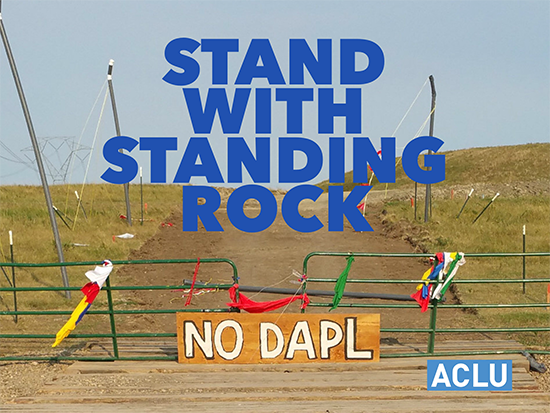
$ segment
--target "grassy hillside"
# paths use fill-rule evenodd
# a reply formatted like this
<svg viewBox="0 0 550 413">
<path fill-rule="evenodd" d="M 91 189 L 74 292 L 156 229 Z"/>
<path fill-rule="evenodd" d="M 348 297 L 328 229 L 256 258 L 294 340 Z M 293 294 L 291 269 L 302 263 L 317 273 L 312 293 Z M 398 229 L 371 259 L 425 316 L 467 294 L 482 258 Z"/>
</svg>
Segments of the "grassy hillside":
<svg viewBox="0 0 550 413">
<path fill-rule="evenodd" d="M 103 185 L 87 185 L 82 194 L 83 205 L 88 217 L 86 220 L 80 210 L 76 216 L 77 202 L 74 191 L 81 191 L 83 187 L 74 185 L 50 186 L 53 204 L 75 222 L 66 219 L 70 228 L 65 225 L 61 219 L 57 218 L 60 234 L 63 243 L 66 261 L 114 259 L 124 259 L 130 249 L 136 248 L 148 238 L 171 211 L 181 205 L 181 186 L 144 185 L 144 201 L 147 205 L 147 212 L 144 216 L 144 225 L 140 225 L 140 194 L 138 185 L 130 187 L 130 197 L 132 209 L 133 226 L 129 227 L 126 220 L 120 218 L 120 214 L 127 214 L 122 186 L 105 184 Z M 57 261 L 57 257 L 42 188 L 38 186 L 0 186 L 0 249 L 5 261 L 8 248 L 8 231 L 13 230 L 17 262 L 48 262 Z M 112 236 L 128 232 L 136 235 L 135 239 L 112 241 Z M 77 247 L 72 244 L 89 244 L 89 247 Z"/>
<path fill-rule="evenodd" d="M 51 186 L 51 192 L 54 205 L 76 223 L 66 220 L 71 228 L 66 227 L 61 219 L 57 218 L 58 225 L 66 261 L 100 261 L 104 259 L 126 259 L 130 251 L 139 247 L 153 234 L 164 219 L 176 208 L 181 206 L 181 187 L 173 185 L 144 185 L 144 200 L 147 204 L 147 212 L 144 216 L 144 225 L 140 225 L 140 194 L 138 186 L 131 186 L 130 193 L 134 225 L 129 227 L 126 220 L 120 218 L 120 214 L 127 214 L 122 186 L 104 184 L 106 185 L 86 185 L 82 195 L 83 204 L 88 216 L 87 221 L 81 212 L 76 216 L 77 203 L 74 191 L 83 189 L 77 185 Z M 54 262 L 58 260 L 43 192 L 41 186 L 0 186 L 0 260 L 9 262 L 9 249 L 8 230 L 13 231 L 15 260 L 19 262 Z M 17 277 L 20 285 L 43 285 L 60 284 L 60 273 L 58 268 L 38 268 L 34 269 L 17 269 Z M 82 269 L 77 267 L 67 267 L 71 285 L 79 285 L 82 281 Z M 111 236 L 126 233 L 133 233 L 136 238 L 124 240 L 118 239 L 114 242 Z M 1 285 L 5 283 L 4 275 L 0 273 Z M 77 246 L 73 244 L 87 244 L 88 246 Z"/>
<path fill-rule="evenodd" d="M 389 233 L 407 239 L 420 250 L 430 252 L 442 251 L 485 252 L 522 252 L 522 226 L 526 226 L 526 251 L 531 252 L 550 252 L 550 197 L 547 192 L 550 187 L 550 144 L 532 144 L 528 145 L 488 148 L 476 148 L 447 153 L 447 179 L 437 187 L 465 185 L 492 189 L 476 191 L 458 220 L 457 216 L 465 200 L 465 196 L 449 197 L 450 191 L 439 191 L 446 196 L 434 197 L 432 203 L 432 215 L 428 223 L 423 223 L 424 201 L 420 206 L 416 221 L 410 200 L 402 201 L 390 200 L 384 204 L 383 221 Z M 521 284 L 503 283 L 499 284 L 457 284 L 457 293 L 465 303 L 546 303 L 547 283 L 526 284 L 525 295 Z M 528 308 L 524 309 L 479 309 L 479 320 L 481 324 L 496 327 L 538 327 L 550 325 L 550 311 L 543 308 Z M 522 279 L 522 258 L 470 258 L 458 274 L 459 279 Z M 525 187 L 521 182 L 536 182 L 538 187 L 545 190 L 515 192 L 515 196 L 506 196 L 507 191 L 490 206 L 477 222 L 472 222 L 488 203 L 490 198 L 482 196 L 484 192 L 492 194 L 509 186 Z M 550 258 L 526 258 L 526 278 L 549 278 Z M 525 333 L 515 337 L 527 344 L 550 346 L 550 333 Z M 404 185 L 402 179 L 397 185 Z"/>
<path fill-rule="evenodd" d="M 505 252 L 520 252 L 522 245 L 522 225 L 527 225 L 527 251 L 550 251 L 550 198 L 548 191 L 524 192 L 515 197 L 500 196 L 475 225 L 472 221 L 488 202 L 482 191 L 477 189 L 460 218 L 455 219 L 465 199 L 455 190 L 454 200 L 447 196 L 450 190 L 440 190 L 446 197 L 434 197 L 432 206 L 433 214 L 428 225 L 414 219 L 410 201 L 389 201 L 384 204 L 383 220 L 389 235 L 402 237 L 424 251 Z M 134 226 L 130 227 L 118 216 L 125 213 L 124 193 L 120 185 L 87 185 L 82 196 L 88 220 L 80 212 L 69 229 L 58 218 L 58 223 L 67 261 L 114 260 L 127 258 L 131 250 L 137 249 L 155 232 L 170 213 L 181 208 L 181 187 L 174 185 L 144 185 L 144 201 L 148 204 L 144 225 L 140 225 L 140 195 L 138 185 L 130 188 Z M 446 153 L 447 180 L 435 187 L 481 184 L 487 185 L 489 197 L 506 185 L 522 182 L 538 182 L 538 186 L 550 186 L 550 144 L 529 144 L 518 146 L 476 148 Z M 57 258 L 42 190 L 39 186 L 0 186 L 0 260 L 9 261 L 8 230 L 14 231 L 16 262 L 56 262 Z M 506 303 L 545 302 L 547 284 L 527 284 L 525 296 L 520 284 L 457 284 L 460 297 L 466 303 Z M 521 310 L 511 309 L 479 310 L 479 322 L 483 325 L 520 327 L 550 325 L 550 311 L 540 308 Z M 522 258 L 499 259 L 470 259 L 459 272 L 458 278 L 521 278 Z M 61 293 L 44 293 L 20 294 L 20 309 L 73 309 L 78 301 L 78 293 L 69 303 L 64 300 Z M 61 285 L 61 276 L 58 268 L 17 269 L 17 278 L 19 286 Z M 77 206 L 74 191 L 81 191 L 81 186 L 51 186 L 54 204 L 74 220 Z M 16 326 L 8 317 L 1 317 L 0 329 L 19 332 L 32 331 L 40 326 L 40 320 L 24 316 Z M 549 258 L 528 258 L 526 268 L 528 278 L 548 278 L 550 263 Z M 529 333 L 521 337 L 525 343 L 550 345 L 550 333 Z M 68 267 L 70 285 L 82 285 L 82 267 Z M 396 183 L 389 188 L 410 188 L 413 184 L 398 167 Z M 11 295 L 0 294 L 0 309 L 12 308 Z M 127 232 L 135 234 L 135 239 L 113 241 L 112 236 Z M 346 176 L 346 188 L 351 189 L 353 185 L 350 171 Z M 87 323 L 81 331 L 93 331 L 96 323 Z M 0 273 L 0 285 L 8 286 L 4 274 Z M 105 305 L 105 296 L 98 298 L 97 307 Z M 55 320 L 61 324 L 66 317 L 59 316 Z M 386 184 L 377 184 L 375 189 L 383 189 Z M 121 305 L 120 298 L 115 293 L 115 302 Z M 73 244 L 89 244 L 84 248 Z M 98 319 L 98 324 L 105 325 L 104 320 Z M 326 189 L 327 182 L 319 184 Z M 167 227 L 167 231 L 180 229 Z"/>
<path fill-rule="evenodd" d="M 119 216 L 126 213 L 123 186 L 104 184 L 100 185 L 87 185 L 81 195 L 88 219 L 84 218 L 81 211 L 75 218 L 77 203 L 74 190 L 82 191 L 82 187 L 75 185 L 51 186 L 51 192 L 54 205 L 72 219 L 76 225 L 67 220 L 71 228 L 64 225 L 61 219 L 57 218 L 66 261 L 100 261 L 104 259 L 119 260 L 127 258 L 131 250 L 138 249 L 148 238 L 152 236 L 170 213 L 181 207 L 182 186 L 172 185 L 144 185 L 144 201 L 147 205 L 147 212 L 144 216 L 144 226 L 140 222 L 140 187 L 134 184 L 130 189 L 133 224 L 132 228 Z M 0 186 L 0 260 L 10 261 L 8 231 L 13 230 L 15 261 L 20 262 L 54 262 L 58 260 L 43 192 L 41 186 Z M 65 300 L 61 292 L 18 293 L 18 309 L 35 310 L 60 309 L 73 309 L 81 298 L 81 294 L 72 294 L 73 298 L 69 301 Z M 16 272 L 17 286 L 62 286 L 60 268 L 17 268 Z M 14 324 L 10 317 L 0 317 L 0 329 L 6 332 L 35 332 L 48 325 L 42 325 L 44 318 L 30 317 L 20 317 L 19 324 Z M 82 286 L 84 281 L 82 267 L 67 267 L 70 286 Z M 0 309 L 5 310 L 13 309 L 12 295 L 3 292 L 0 296 Z M 102 315 L 91 320 L 82 331 L 94 331 L 95 327 L 108 325 Z M 118 239 L 114 242 L 112 237 L 127 232 L 135 235 L 134 239 Z M 93 306 L 105 308 L 106 297 L 102 295 Z M 0 272 L 0 286 L 9 286 L 4 274 Z M 61 326 L 66 317 L 53 317 Z M 115 303 L 120 303 L 119 295 L 114 293 Z M 6 272 L 11 280 L 11 269 Z M 179 230 L 168 226 L 166 230 Z M 89 246 L 77 246 L 73 244 L 86 244 Z"/>
<path fill-rule="evenodd" d="M 531 144 L 467 149 L 440 153 L 446 154 L 446 180 L 438 185 L 450 185 L 472 183 L 501 183 L 537 181 L 543 179 L 550 180 L 550 143 Z M 389 189 L 406 187 L 415 184 L 406 175 L 403 170 L 400 157 L 396 159 L 396 182 L 388 185 Z M 355 185 L 353 181 L 353 171 L 348 171 L 345 176 L 344 190 L 351 190 Z M 375 177 L 373 181 L 374 189 L 384 189 L 387 184 L 380 184 Z M 328 180 L 317 184 L 326 191 L 328 187 Z M 423 165 L 423 157 L 421 157 L 419 165 Z"/>
</svg>

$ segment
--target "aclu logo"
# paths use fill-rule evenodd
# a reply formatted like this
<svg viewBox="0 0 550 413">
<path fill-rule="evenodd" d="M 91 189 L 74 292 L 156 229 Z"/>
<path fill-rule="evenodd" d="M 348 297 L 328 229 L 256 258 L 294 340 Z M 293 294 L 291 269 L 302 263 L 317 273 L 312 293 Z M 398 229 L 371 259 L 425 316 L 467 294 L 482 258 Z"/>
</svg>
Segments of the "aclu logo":
<svg viewBox="0 0 550 413">
<path fill-rule="evenodd" d="M 427 390 L 441 390 L 464 391 L 480 390 L 491 391 L 512 391 L 512 360 L 427 360 Z"/>
</svg>

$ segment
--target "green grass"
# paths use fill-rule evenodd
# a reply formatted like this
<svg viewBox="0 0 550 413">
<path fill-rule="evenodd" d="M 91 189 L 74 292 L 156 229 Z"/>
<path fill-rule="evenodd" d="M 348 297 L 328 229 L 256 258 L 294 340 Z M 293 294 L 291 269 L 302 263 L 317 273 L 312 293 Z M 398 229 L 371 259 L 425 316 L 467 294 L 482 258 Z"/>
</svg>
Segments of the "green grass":
<svg viewBox="0 0 550 413">
<path fill-rule="evenodd" d="M 522 252 L 522 225 L 527 226 L 527 251 L 550 251 L 550 197 L 547 192 L 550 187 L 550 144 L 545 143 L 481 148 L 443 152 L 446 156 L 446 180 L 433 186 L 434 190 L 442 189 L 432 201 L 433 216 L 428 224 L 413 219 L 414 210 L 409 201 L 388 201 L 384 207 L 383 223 L 390 229 L 423 251 L 504 252 Z M 527 284 L 524 296 L 521 284 L 457 284 L 460 297 L 466 303 L 523 303 L 546 302 L 547 284 Z M 522 275 L 522 258 L 489 258 L 485 259 L 468 259 L 466 265 L 459 270 L 459 278 L 472 279 L 492 278 L 497 279 L 520 279 Z M 479 323 L 492 327 L 507 327 L 550 326 L 550 311 L 544 309 L 506 310 L 479 310 Z M 550 278 L 550 258 L 527 258 L 526 263 L 526 278 Z M 401 163 L 397 158 L 396 182 L 391 184 L 380 184 L 374 177 L 373 182 L 374 189 L 410 189 L 414 184 L 404 173 Z M 451 189 L 467 191 L 474 186 L 482 189 L 475 192 L 460 218 L 455 219 L 465 199 L 459 195 L 453 199 L 440 199 L 451 193 Z M 527 344 L 539 343 L 550 347 L 550 333 L 531 333 L 516 336 Z M 509 193 L 498 198 L 476 223 L 471 223 L 491 199 L 478 196 L 485 192 L 492 197 L 497 191 Z M 344 190 L 353 190 L 353 170 L 345 174 Z M 423 217 L 425 203 L 419 198 L 417 218 Z M 327 190 L 329 183 L 325 181 L 318 184 L 323 190 Z M 424 186 L 421 184 L 420 195 L 424 196 Z M 423 157 L 419 157 L 419 164 L 423 166 Z M 523 190 L 532 183 L 530 190 Z"/>
<path fill-rule="evenodd" d="M 384 207 L 383 223 L 390 229 L 423 251 L 460 251 L 473 253 L 494 252 L 522 252 L 522 226 L 526 224 L 527 232 L 526 251 L 550 251 L 550 197 L 547 192 L 550 187 L 550 143 L 478 148 L 446 152 L 446 180 L 432 187 L 442 189 L 432 202 L 433 215 L 426 225 L 420 221 L 424 212 L 424 201 L 419 199 L 417 220 L 413 219 L 414 211 L 409 201 L 388 201 Z M 543 283 L 527 284 L 524 296 L 521 284 L 457 284 L 460 297 L 464 303 L 546 303 L 547 285 Z M 480 309 L 478 319 L 480 324 L 492 327 L 521 327 L 550 326 L 550 310 L 541 309 Z M 459 270 L 458 277 L 464 279 L 522 279 L 522 258 L 487 258 L 483 259 L 467 259 L 467 264 Z M 526 258 L 526 278 L 550 278 L 550 258 Z M 456 218 L 465 199 L 462 195 L 449 200 L 440 198 L 449 194 L 452 188 L 470 188 L 480 184 L 483 189 L 474 193 L 460 218 Z M 527 344 L 536 344 L 550 346 L 550 333 L 529 333 L 514 336 Z M 414 184 L 405 174 L 399 162 L 396 172 L 396 183 L 387 185 L 389 189 L 410 189 Z M 500 196 L 474 225 L 473 221 L 491 199 L 479 196 L 487 191 L 491 195 L 505 189 L 509 196 Z M 353 171 L 346 173 L 345 190 L 353 189 Z M 525 183 L 535 183 L 535 189 L 530 191 L 509 191 L 510 187 L 522 189 Z M 374 189 L 385 189 L 387 184 L 380 184 L 374 179 Z M 318 185 L 326 191 L 329 183 L 325 181 Z M 423 184 L 419 194 L 424 195 Z"/>
<path fill-rule="evenodd" d="M 126 212 L 124 194 L 121 186 L 109 185 L 87 185 L 82 196 L 83 204 L 88 216 L 87 221 L 80 210 L 76 217 L 76 201 L 74 190 L 81 191 L 81 186 L 51 186 L 51 192 L 54 205 L 77 223 L 73 226 L 69 220 L 70 229 L 57 217 L 60 236 L 63 244 L 66 261 L 121 259 L 127 257 L 129 251 L 138 247 L 154 232 L 165 217 L 181 205 L 181 188 L 177 186 L 144 185 L 144 202 L 148 204 L 145 219 L 144 225 L 140 225 L 140 195 L 138 186 L 133 186 L 130 191 L 134 225 L 130 228 L 125 220 L 118 217 Z M 33 186 L 0 186 L 0 251 L 3 260 L 7 260 L 9 252 L 8 231 L 13 230 L 16 260 L 20 262 L 57 262 L 57 255 L 43 193 L 41 187 Z M 127 232 L 136 234 L 136 239 L 112 241 L 112 236 Z M 89 244 L 89 247 L 76 247 L 74 244 Z"/>
<path fill-rule="evenodd" d="M 383 220 L 387 226 L 427 251 L 500 252 L 520 252 L 522 247 L 522 225 L 527 225 L 527 251 L 550 251 L 550 195 L 512 197 L 500 196 L 474 225 L 473 220 L 490 199 L 479 197 L 477 190 L 459 220 L 455 218 L 465 200 L 457 195 L 453 200 L 433 198 L 433 217 L 427 225 L 414 220 L 410 201 L 393 201 L 386 203 Z M 108 185 L 87 185 L 82 196 L 89 218 L 87 222 L 79 213 L 74 229 L 67 228 L 58 220 L 66 261 L 117 260 L 126 258 L 156 232 L 160 223 L 172 212 L 181 208 L 181 187 L 173 185 L 144 185 L 144 197 L 149 209 L 143 226 L 136 221 L 140 216 L 139 186 L 132 186 L 130 192 L 135 225 L 130 228 L 118 215 L 126 213 L 122 186 Z M 480 183 L 500 185 L 538 181 L 550 187 L 550 144 L 529 144 L 518 146 L 470 149 L 446 153 L 446 181 L 434 186 L 443 188 Z M 56 262 L 57 256 L 41 187 L 20 186 L 8 187 L 0 186 L 0 260 L 9 261 L 8 229 L 14 232 L 16 262 Z M 496 303 L 545 302 L 546 284 L 528 284 L 524 296 L 521 284 L 458 284 L 461 299 L 466 303 Z M 467 264 L 458 271 L 458 279 L 500 278 L 520 279 L 522 275 L 522 258 L 467 259 Z M 479 324 L 494 327 L 550 326 L 550 311 L 542 309 L 508 310 L 479 310 Z M 19 293 L 20 309 L 73 309 L 79 300 L 79 293 L 70 301 L 63 300 L 61 292 Z M 61 276 L 58 268 L 17 269 L 18 285 L 35 286 L 61 286 Z M 57 207 L 74 219 L 76 209 L 74 190 L 82 191 L 80 186 L 52 186 L 52 197 Z M 45 325 L 36 318 L 23 317 L 17 326 L 7 317 L 0 317 L 0 330 L 8 332 L 51 332 L 51 325 Z M 548 278 L 550 274 L 550 258 L 528 258 L 526 268 L 527 278 Z M 79 328 L 80 332 L 108 332 L 108 320 L 102 316 L 96 316 Z M 518 335 L 527 344 L 550 345 L 550 333 Z M 82 267 L 68 267 L 70 285 L 83 285 Z M 397 182 L 389 188 L 408 188 L 413 184 L 398 166 Z M 10 294 L 0 294 L 0 309 L 13 308 Z M 130 232 L 137 236 L 133 239 L 112 241 L 112 235 Z M 67 316 L 48 317 L 48 322 L 62 325 Z M 105 297 L 98 297 L 93 308 L 106 308 Z M 353 187 L 350 171 L 346 176 L 346 190 Z M 4 276 L 0 272 L 0 285 L 8 286 Z M 73 243 L 90 244 L 90 247 L 75 247 Z M 115 292 L 114 299 L 119 302 L 123 297 Z M 386 184 L 376 184 L 374 188 L 383 189 Z M 326 190 L 327 182 L 319 184 Z"/>
<path fill-rule="evenodd" d="M 519 198 L 498 198 L 474 225 L 473 220 L 489 200 L 476 197 L 472 197 L 460 218 L 456 217 L 465 199 L 435 199 L 432 205 L 433 215 L 431 221 L 425 224 L 419 221 L 414 222 L 413 211 L 409 202 L 394 201 L 386 203 L 384 219 L 385 225 L 397 231 L 401 231 L 422 249 L 432 252 L 443 251 L 458 251 L 474 253 L 493 252 L 522 252 L 522 226 L 526 224 L 526 252 L 550 252 L 550 196 L 528 196 Z M 546 303 L 547 284 L 543 283 L 526 284 L 526 295 L 522 291 L 522 284 L 457 284 L 460 297 L 464 303 L 503 303 Z M 467 258 L 467 262 L 458 272 L 457 279 L 522 279 L 522 258 Z M 550 327 L 550 311 L 542 308 L 536 309 L 479 309 L 479 318 L 481 323 L 492 327 Z M 550 278 L 550 257 L 533 257 L 526 259 L 526 278 Z M 535 343 L 550 346 L 550 334 L 545 333 L 520 334 L 521 340 L 530 344 Z"/>
<path fill-rule="evenodd" d="M 446 155 L 446 178 L 444 182 L 436 185 L 445 186 L 450 185 L 475 183 L 508 183 L 537 181 L 550 178 L 550 143 L 538 143 L 524 145 L 475 148 L 440 153 Z M 396 178 L 396 183 L 380 184 L 375 177 L 372 182 L 374 189 L 386 189 L 386 184 L 389 189 L 409 187 L 415 185 L 406 175 L 402 168 L 401 159 L 397 157 Z M 344 190 L 350 190 L 358 184 L 353 184 L 353 170 L 345 174 Z M 329 185 L 328 181 L 323 181 L 316 185 L 327 191 Z M 423 165 L 423 156 L 421 156 L 418 164 Z"/>
<path fill-rule="evenodd" d="M 173 212 L 181 208 L 181 187 L 174 185 L 144 185 L 144 201 L 147 205 L 147 212 L 144 216 L 144 224 L 140 224 L 141 210 L 139 186 L 135 185 L 130 187 L 133 227 L 128 226 L 127 221 L 119 218 L 121 214 L 126 214 L 126 207 L 122 185 L 87 185 L 82 193 L 83 204 L 88 216 L 87 221 L 81 212 L 77 215 L 74 228 L 69 228 L 57 217 L 57 221 L 66 261 L 100 261 L 104 259 L 119 260 L 127 259 L 131 251 L 137 249 L 158 230 L 160 224 Z M 20 262 L 57 262 L 58 258 L 42 189 L 38 186 L 0 186 L 0 252 L 2 261 L 10 261 L 8 234 L 9 229 L 13 231 L 15 261 Z M 72 293 L 72 300 L 64 300 L 62 292 L 20 292 L 18 296 L 18 308 L 24 310 L 73 309 L 81 299 L 81 293 Z M 60 268 L 17 268 L 16 273 L 17 285 L 22 286 L 62 286 Z M 82 186 L 51 186 L 51 192 L 54 205 L 74 220 L 77 206 L 74 190 L 81 192 Z M 7 317 L 0 317 L 0 328 L 4 331 L 52 331 L 50 326 L 41 324 L 39 317 L 21 317 L 17 326 Z M 67 267 L 70 286 L 80 286 L 85 284 L 84 267 Z M 0 293 L 0 309 L 13 310 L 12 293 Z M 108 322 L 104 323 L 98 315 L 93 323 L 86 323 L 81 332 L 95 331 L 95 325 L 108 328 Z M 135 234 L 135 238 L 126 240 L 118 239 L 114 243 L 111 236 L 126 233 Z M 100 296 L 94 303 L 94 309 L 106 308 L 106 299 Z M 0 273 L 0 286 L 9 286 L 4 274 Z M 76 247 L 74 243 L 90 245 L 87 247 Z M 118 292 L 113 292 L 115 300 L 120 300 Z M 55 316 L 56 319 L 63 320 L 67 316 Z M 6 270 L 11 280 L 11 269 Z"/>
</svg>

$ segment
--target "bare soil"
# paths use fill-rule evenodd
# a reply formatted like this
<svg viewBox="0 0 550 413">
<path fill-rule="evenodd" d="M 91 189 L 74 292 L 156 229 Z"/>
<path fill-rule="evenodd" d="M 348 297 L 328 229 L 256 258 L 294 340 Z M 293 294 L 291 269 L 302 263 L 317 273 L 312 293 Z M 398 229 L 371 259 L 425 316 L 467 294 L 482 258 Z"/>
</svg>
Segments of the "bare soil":
<svg viewBox="0 0 550 413">
<path fill-rule="evenodd" d="M 372 232 L 356 232 L 345 219 L 343 232 L 328 232 L 326 198 L 313 204 L 305 204 L 301 212 L 304 217 L 316 214 L 326 227 L 315 233 L 299 233 L 288 227 L 280 215 L 268 229 L 259 233 L 245 233 L 234 228 L 223 209 L 216 214 L 224 232 L 207 232 L 199 222 L 199 232 L 181 232 L 182 214 L 180 210 L 167 219 L 173 226 L 160 226 L 156 234 L 138 250 L 131 253 L 129 259 L 218 258 L 222 257 L 232 259 L 238 268 L 241 285 L 282 287 L 297 290 L 293 270 L 302 272 L 303 258 L 312 251 L 412 253 L 416 250 L 404 237 L 388 235 L 381 218 L 381 204 L 374 202 L 381 197 L 381 193 L 369 199 L 374 204 L 366 217 L 373 228 Z M 5 363 L 0 366 L 0 401 L 8 401 L 20 396 L 32 395 L 46 382 L 65 370 L 66 364 L 35 363 Z M 115 296 L 116 301 L 126 303 L 129 308 L 166 309 L 197 308 L 225 308 L 229 299 L 227 291 L 210 292 L 194 297 L 189 307 L 183 307 L 186 299 L 183 291 L 145 291 L 121 292 Z M 184 279 L 192 279 L 196 264 L 175 264 L 157 265 L 146 264 L 122 267 L 112 275 L 113 285 L 178 285 Z M 419 279 L 428 266 L 424 260 L 413 258 L 365 258 L 357 257 L 351 268 L 349 278 L 404 279 Z M 430 312 L 421 313 L 419 308 L 407 309 L 381 309 L 339 308 L 336 312 L 372 312 L 381 313 L 381 328 L 428 327 Z M 176 332 L 175 315 L 130 316 L 117 322 L 120 332 Z M 308 267 L 308 277 L 337 278 L 346 265 L 345 257 L 313 257 Z M 456 309 L 442 309 L 438 314 L 438 327 L 471 327 L 479 324 L 476 316 Z M 226 263 L 201 263 L 196 280 L 206 282 L 231 282 L 232 270 Z M 409 295 L 415 291 L 415 284 L 348 284 L 345 291 L 361 291 Z M 426 334 L 398 333 L 382 333 L 383 341 L 400 343 L 426 343 Z M 491 340 L 497 338 L 483 334 L 471 334 L 458 337 L 438 335 L 438 340 L 475 338 Z M 258 301 L 278 299 L 280 295 L 249 293 L 248 296 Z M 545 376 L 534 374 L 541 388 L 550 391 L 547 372 Z M 334 283 L 311 283 L 307 286 L 314 289 L 333 290 Z M 296 302 L 278 311 L 298 312 L 300 303 Z M 252 204 L 246 212 L 249 217 L 255 217 L 260 211 Z M 327 307 L 309 307 L 306 312 L 328 312 Z M 458 298 L 448 291 L 447 302 L 456 302 Z M 311 301 L 328 303 L 330 299 L 313 297 Z M 357 300 L 343 299 L 342 303 L 357 302 Z M 396 303 L 370 300 L 367 302 Z"/>
<path fill-rule="evenodd" d="M 237 266 L 241 285 L 266 287 L 273 286 L 297 290 L 300 286 L 291 282 L 297 280 L 292 271 L 302 272 L 304 256 L 313 251 L 349 252 L 411 253 L 416 251 L 407 241 L 397 237 L 387 237 L 379 216 L 379 206 L 374 207 L 366 217 L 373 228 L 373 232 L 355 232 L 346 219 L 343 232 L 328 232 L 326 207 L 322 199 L 313 204 L 306 205 L 301 212 L 303 216 L 316 215 L 325 225 L 321 230 L 314 233 L 299 233 L 288 227 L 280 214 L 267 230 L 257 233 L 248 233 L 238 230 L 230 223 L 225 210 L 218 211 L 217 216 L 224 232 L 207 232 L 200 223 L 198 232 L 181 232 L 182 220 L 181 212 L 174 213 L 168 220 L 174 226 L 162 228 L 137 251 L 131 254 L 130 259 L 211 258 L 230 258 Z M 351 268 L 349 279 L 420 279 L 427 267 L 426 261 L 414 258 L 367 258 L 357 257 Z M 192 280 L 195 264 L 177 264 L 124 266 L 115 274 L 116 283 L 120 285 L 178 285 L 183 279 Z M 421 313 L 419 309 L 379 309 L 339 308 L 337 312 L 380 312 L 382 328 L 413 327 L 428 328 L 429 312 Z M 122 294 L 122 300 L 143 308 L 183 308 L 186 300 L 182 291 L 164 291 L 129 292 Z M 346 257 L 313 257 L 308 266 L 308 278 L 337 278 L 346 266 Z M 131 317 L 126 324 L 127 332 L 155 329 L 160 332 L 175 332 L 174 315 L 145 315 L 140 317 Z M 231 283 L 232 270 L 228 264 L 203 263 L 199 266 L 197 281 L 217 283 Z M 409 295 L 415 292 L 415 284 L 348 284 L 345 291 L 357 291 Z M 226 290 L 193 297 L 190 308 L 225 308 L 229 298 Z M 467 325 L 476 321 L 461 310 L 445 310 L 438 313 L 438 325 L 447 327 Z M 392 332 L 391 336 L 401 340 L 425 342 L 425 334 L 402 334 L 398 336 Z M 246 295 L 258 301 L 280 299 L 280 295 L 250 293 Z M 308 283 L 308 289 L 332 290 L 335 283 Z M 280 311 L 299 312 L 299 301 Z M 306 312 L 328 312 L 327 307 L 309 307 Z M 247 215 L 253 217 L 260 212 L 252 205 L 247 211 Z M 331 299 L 312 297 L 312 301 L 328 303 Z M 391 303 L 395 301 L 368 300 L 368 302 Z M 453 294 L 448 294 L 447 301 L 454 302 Z M 343 298 L 342 303 L 359 301 Z M 484 337 L 478 334 L 474 337 L 479 339 Z"/>
</svg>

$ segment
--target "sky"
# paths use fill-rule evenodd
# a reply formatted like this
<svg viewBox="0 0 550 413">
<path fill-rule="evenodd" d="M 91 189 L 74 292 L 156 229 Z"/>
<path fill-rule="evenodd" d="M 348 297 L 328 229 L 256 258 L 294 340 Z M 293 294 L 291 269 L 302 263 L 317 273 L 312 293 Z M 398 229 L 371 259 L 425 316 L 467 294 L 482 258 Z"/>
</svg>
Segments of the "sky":
<svg viewBox="0 0 550 413">
<path fill-rule="evenodd" d="M 437 94 L 434 135 L 444 141 L 443 150 L 550 141 L 550 3 L 546 1 L 257 1 L 64 1 L 3 0 L 1 13 L 39 141 L 45 146 L 44 157 L 51 184 L 64 179 L 74 183 L 102 181 L 100 177 L 110 165 L 102 156 L 103 143 L 116 135 L 110 99 L 105 100 L 105 81 L 109 59 L 115 59 L 113 82 L 122 135 L 133 137 L 178 137 L 178 150 L 167 154 L 167 183 L 172 183 L 189 138 L 195 135 L 181 88 L 161 80 L 173 66 L 164 58 L 164 49 L 171 40 L 184 37 L 195 39 L 230 38 L 239 40 L 239 51 L 229 55 L 227 94 L 233 97 L 235 79 L 252 38 L 269 40 L 288 84 L 289 39 L 304 38 L 316 53 L 316 39 L 332 39 L 333 84 L 335 100 L 343 103 L 346 86 L 339 83 L 339 39 L 368 39 L 382 48 L 386 64 L 380 78 L 361 87 L 362 134 L 346 134 L 343 119 L 336 119 L 334 135 L 317 133 L 317 103 L 304 103 L 302 136 L 313 140 L 322 148 L 325 162 L 320 174 L 311 180 L 311 184 L 328 178 L 328 137 L 346 137 L 346 171 L 352 168 L 351 137 L 369 137 L 377 148 L 381 137 L 396 136 L 397 153 L 419 133 L 428 136 L 428 127 L 421 129 L 430 113 L 431 96 L 427 77 L 434 75 Z M 31 143 L 4 49 L 0 54 L 0 185 L 39 185 Z M 287 135 L 285 102 L 273 102 L 272 132 L 271 137 L 271 173 L 269 187 L 290 187 L 277 181 L 277 141 Z M 208 137 L 223 176 L 227 180 L 227 139 L 217 119 Z M 203 98 L 212 86 L 211 54 L 198 51 L 192 54 L 202 68 L 198 80 L 188 87 L 198 87 Z M 239 135 L 254 148 L 254 106 L 249 103 Z M 150 182 L 149 152 L 136 149 L 131 154 L 144 169 L 143 182 Z M 70 153 L 69 147 L 81 143 L 71 168 L 64 167 Z M 271 87 L 266 79 L 254 79 L 249 88 Z M 304 87 L 318 88 L 307 73 Z M 305 164 L 305 156 L 296 155 L 296 169 Z M 204 178 L 194 178 L 191 183 L 205 184 Z M 418 94 L 418 98 L 404 119 L 404 116 Z M 358 58 L 357 66 L 369 63 Z M 245 171 L 245 183 L 251 182 Z"/>
</svg>

